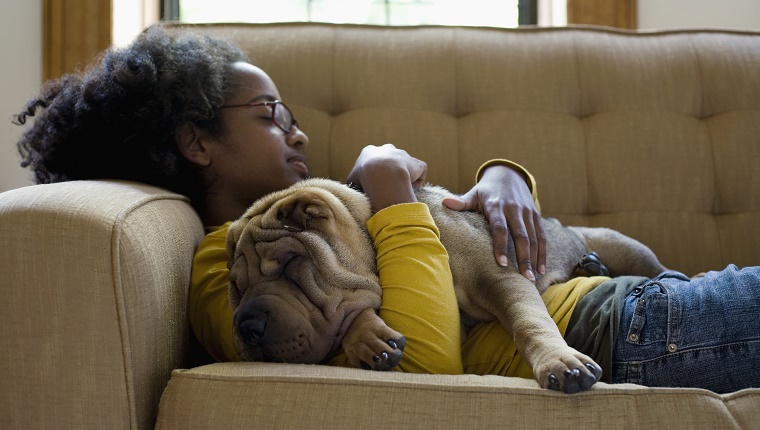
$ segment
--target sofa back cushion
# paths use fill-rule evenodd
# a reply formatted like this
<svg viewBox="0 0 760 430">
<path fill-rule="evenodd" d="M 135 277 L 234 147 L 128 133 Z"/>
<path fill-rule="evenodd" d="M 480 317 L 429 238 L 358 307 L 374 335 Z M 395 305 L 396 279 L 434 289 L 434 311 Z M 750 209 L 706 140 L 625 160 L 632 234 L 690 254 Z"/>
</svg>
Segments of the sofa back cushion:
<svg viewBox="0 0 760 430">
<path fill-rule="evenodd" d="M 250 55 L 252 62 L 269 73 L 310 138 L 308 155 L 313 175 L 344 180 L 362 146 L 392 142 L 429 163 L 429 180 L 459 193 L 472 187 L 475 169 L 488 158 L 505 157 L 523 164 L 537 177 L 544 215 L 556 217 L 567 224 L 613 227 L 650 245 L 667 266 L 690 274 L 731 264 L 760 264 L 760 88 L 760 32 L 682 31 L 632 33 L 589 28 L 505 29 L 433 27 L 397 28 L 319 24 L 225 25 L 201 26 L 204 30 L 236 40 Z"/>
</svg>

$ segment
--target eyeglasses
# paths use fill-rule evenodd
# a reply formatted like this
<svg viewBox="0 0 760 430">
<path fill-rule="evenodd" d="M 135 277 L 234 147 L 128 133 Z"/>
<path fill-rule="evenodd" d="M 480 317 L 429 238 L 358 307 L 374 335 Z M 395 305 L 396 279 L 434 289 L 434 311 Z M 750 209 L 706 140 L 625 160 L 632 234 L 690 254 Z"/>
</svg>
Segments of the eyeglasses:
<svg viewBox="0 0 760 430">
<path fill-rule="evenodd" d="M 275 100 L 273 101 L 269 101 L 221 106 L 219 109 L 243 107 L 248 107 L 267 106 L 271 108 L 271 116 L 270 118 L 273 124 L 274 124 L 288 135 L 292 130 L 293 126 L 298 126 L 298 122 L 294 118 L 292 113 L 288 107 L 280 100 Z"/>
</svg>

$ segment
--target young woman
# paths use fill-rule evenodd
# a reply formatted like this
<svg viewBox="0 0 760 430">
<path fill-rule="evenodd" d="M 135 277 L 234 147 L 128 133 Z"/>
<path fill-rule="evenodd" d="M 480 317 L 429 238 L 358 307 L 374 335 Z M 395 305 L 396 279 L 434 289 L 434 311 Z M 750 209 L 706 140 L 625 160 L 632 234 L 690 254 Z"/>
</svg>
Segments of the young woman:
<svg viewBox="0 0 760 430">
<path fill-rule="evenodd" d="M 23 165 L 32 168 L 39 183 L 81 179 L 110 178 L 139 181 L 167 188 L 189 196 L 209 232 L 195 254 L 190 295 L 190 323 L 199 341 L 216 360 L 234 360 L 238 356 L 232 344 L 232 312 L 227 303 L 227 257 L 224 244 L 228 223 L 237 218 L 258 198 L 308 177 L 304 150 L 310 143 L 265 72 L 249 63 L 243 52 L 226 41 L 193 34 L 175 36 L 154 25 L 125 49 L 106 52 L 99 64 L 80 75 L 69 75 L 45 85 L 39 97 L 32 99 L 15 120 L 20 124 L 36 117 L 18 143 Z M 723 392 L 760 384 L 760 367 L 757 359 L 760 346 L 760 272 L 756 267 L 740 271 L 730 268 L 694 281 L 677 274 L 665 274 L 653 280 L 630 278 L 580 278 L 550 288 L 542 297 L 571 344 L 597 359 L 605 368 L 606 381 L 704 387 Z M 533 377 L 516 352 L 509 336 L 498 323 L 479 324 L 461 345 L 459 316 L 446 254 L 426 206 L 415 202 L 411 184 L 425 180 L 427 166 L 393 145 L 364 148 L 347 180 L 361 186 L 371 199 L 375 214 L 368 224 L 378 252 L 378 268 L 383 289 L 382 319 L 408 339 L 400 370 L 415 372 L 496 374 Z M 460 198 L 445 202 L 454 210 L 480 210 L 492 224 L 495 258 L 500 261 L 510 233 L 515 238 L 520 270 L 529 278 L 544 271 L 543 240 L 539 227 L 535 183 L 529 172 L 506 160 L 493 160 L 480 167 L 475 187 Z"/>
</svg>

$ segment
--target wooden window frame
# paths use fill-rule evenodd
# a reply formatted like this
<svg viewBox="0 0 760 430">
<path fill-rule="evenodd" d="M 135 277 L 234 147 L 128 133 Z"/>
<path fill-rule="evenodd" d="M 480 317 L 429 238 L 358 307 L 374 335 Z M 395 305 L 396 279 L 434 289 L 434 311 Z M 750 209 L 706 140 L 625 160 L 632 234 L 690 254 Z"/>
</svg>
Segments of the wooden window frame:
<svg viewBox="0 0 760 430">
<path fill-rule="evenodd" d="M 537 12 L 537 6 L 538 0 L 518 0 L 518 7 L 520 12 L 519 17 L 519 25 L 533 25 L 537 24 L 538 15 Z M 180 16 L 179 7 L 180 0 L 161 0 L 162 19 L 178 21 Z"/>
</svg>

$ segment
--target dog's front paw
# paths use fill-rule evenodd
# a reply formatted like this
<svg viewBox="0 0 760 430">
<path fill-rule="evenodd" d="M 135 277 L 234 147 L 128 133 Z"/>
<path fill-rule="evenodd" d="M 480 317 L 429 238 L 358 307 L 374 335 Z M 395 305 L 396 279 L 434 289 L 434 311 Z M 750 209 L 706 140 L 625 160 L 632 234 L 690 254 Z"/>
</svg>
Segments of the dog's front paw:
<svg viewBox="0 0 760 430">
<path fill-rule="evenodd" d="M 600 366 L 588 357 L 572 349 L 567 352 L 545 357 L 537 367 L 537 371 L 534 372 L 538 382 L 544 388 L 559 391 L 570 394 L 590 389 L 602 377 L 602 370 Z"/>
<path fill-rule="evenodd" d="M 346 354 L 349 364 L 355 367 L 360 367 L 373 370 L 388 371 L 395 367 L 401 362 L 406 341 L 404 336 L 387 326 L 372 309 L 367 309 L 357 316 L 349 328 L 342 342 L 343 349 Z"/>
<path fill-rule="evenodd" d="M 388 340 L 386 343 L 391 350 L 389 353 L 384 347 L 381 352 L 374 354 L 369 362 L 365 360 L 360 360 L 361 367 L 370 370 L 388 371 L 397 366 L 403 357 L 403 351 L 406 341 L 402 335 L 401 338 Z"/>
</svg>

